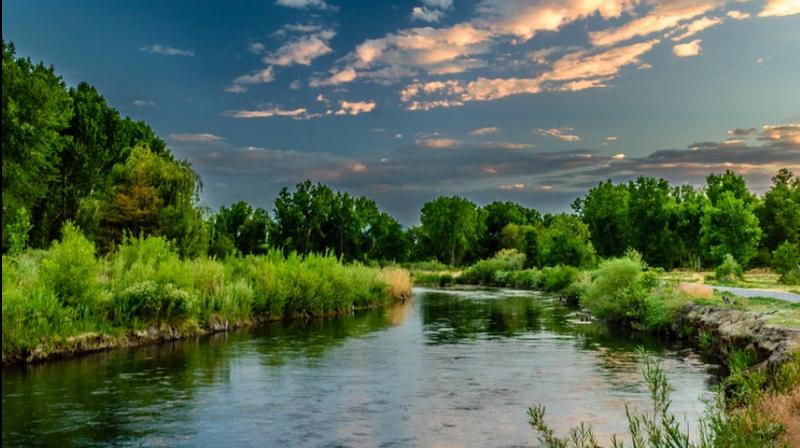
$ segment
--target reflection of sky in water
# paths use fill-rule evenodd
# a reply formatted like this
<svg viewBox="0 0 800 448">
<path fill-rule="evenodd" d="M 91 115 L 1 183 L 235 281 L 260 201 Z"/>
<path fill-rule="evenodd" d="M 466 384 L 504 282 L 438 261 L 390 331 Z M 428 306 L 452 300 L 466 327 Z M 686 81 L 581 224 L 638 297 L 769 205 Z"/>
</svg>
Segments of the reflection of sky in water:
<svg viewBox="0 0 800 448">
<path fill-rule="evenodd" d="M 63 446 L 120 443 L 156 445 L 253 446 L 482 446 L 534 445 L 536 437 L 527 424 L 526 407 L 539 403 L 546 405 L 549 422 L 562 434 L 581 419 L 592 423 L 601 439 L 626 429 L 624 404 L 646 411 L 651 408 L 634 348 L 641 343 L 660 357 L 674 387 L 673 410 L 694 420 L 704 408 L 697 398 L 708 391 L 714 370 L 692 352 L 663 349 L 656 344 L 609 334 L 597 325 L 571 325 L 567 309 L 536 294 L 495 290 L 441 291 L 418 289 L 411 302 L 336 319 L 273 325 L 165 346 L 107 353 L 33 368 L 26 375 L 13 370 L 3 374 L 3 441 L 57 443 Z"/>
</svg>

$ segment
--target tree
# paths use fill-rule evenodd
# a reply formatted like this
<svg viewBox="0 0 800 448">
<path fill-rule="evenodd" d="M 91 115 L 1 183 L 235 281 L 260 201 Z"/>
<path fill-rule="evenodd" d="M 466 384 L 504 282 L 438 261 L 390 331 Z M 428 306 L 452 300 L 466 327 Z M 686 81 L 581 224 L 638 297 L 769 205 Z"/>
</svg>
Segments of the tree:
<svg viewBox="0 0 800 448">
<path fill-rule="evenodd" d="M 594 247 L 599 255 L 603 257 L 612 257 L 621 256 L 630 245 L 629 214 L 629 192 L 627 186 L 623 184 L 615 185 L 609 180 L 589 190 L 585 197 L 577 199 L 572 206 L 574 210 L 588 227 Z"/>
<path fill-rule="evenodd" d="M 670 268 L 675 265 L 680 255 L 676 245 L 677 238 L 671 226 L 676 209 L 676 204 L 669 184 L 666 180 L 647 177 L 640 177 L 628 184 L 629 198 L 629 215 L 631 244 L 648 264 Z"/>
<path fill-rule="evenodd" d="M 99 216 L 98 241 L 106 250 L 120 241 L 126 232 L 136 235 L 161 235 L 175 242 L 180 253 L 185 256 L 206 252 L 207 242 L 206 230 L 200 211 L 195 206 L 201 186 L 197 175 L 188 162 L 174 160 L 170 154 L 158 154 L 142 144 L 134 148 L 126 161 L 116 165 L 112 171 L 113 187 L 106 202 L 100 206 Z"/>
<path fill-rule="evenodd" d="M 541 223 L 541 216 L 538 211 L 524 207 L 518 204 L 507 201 L 495 201 L 482 208 L 485 216 L 485 232 L 481 239 L 481 257 L 491 257 L 498 251 L 503 248 L 502 235 L 503 230 L 510 224 L 519 225 L 528 225 L 537 223 Z"/>
<path fill-rule="evenodd" d="M 776 176 L 772 178 L 773 185 L 765 194 L 762 202 L 758 205 L 756 212 L 764 233 L 762 243 L 767 251 L 773 251 L 784 242 L 788 241 L 793 244 L 800 244 L 800 177 L 795 177 L 791 171 L 785 168 L 779 171 Z"/>
<path fill-rule="evenodd" d="M 702 227 L 701 222 L 704 211 L 709 207 L 710 203 L 703 191 L 688 185 L 673 188 L 673 194 L 677 202 L 677 207 L 673 216 L 674 222 L 671 226 L 674 230 L 676 236 L 675 240 L 682 265 L 699 268 L 701 264 L 701 247 L 700 240 Z"/>
<path fill-rule="evenodd" d="M 439 261 L 456 265 L 465 261 L 476 252 L 478 239 L 483 227 L 481 216 L 475 204 L 468 200 L 457 196 L 439 197 L 424 204 L 421 211 L 421 230 L 423 238 L 422 244 L 426 245 L 430 254 L 436 257 Z"/>
<path fill-rule="evenodd" d="M 258 208 L 254 209 L 242 200 L 227 207 L 223 206 L 213 218 L 211 239 L 209 253 L 219 257 L 223 257 L 235 252 L 245 255 L 249 254 L 266 253 L 266 248 L 268 231 L 271 224 L 271 219 L 269 215 L 264 209 Z"/>
<path fill-rule="evenodd" d="M 304 254 L 324 251 L 327 247 L 326 243 L 325 226 L 329 216 L 333 197 L 333 192 L 326 186 L 322 184 L 314 185 L 311 181 L 307 180 L 297 185 L 294 192 L 290 193 L 287 188 L 283 188 L 275 200 L 274 213 L 275 225 L 270 239 L 286 251 L 294 251 Z"/>
<path fill-rule="evenodd" d="M 742 176 L 730 170 L 726 170 L 724 174 L 710 174 L 707 178 L 707 183 L 706 194 L 712 205 L 716 206 L 722 195 L 726 192 L 731 192 L 734 198 L 743 200 L 747 205 L 751 205 L 755 202 L 756 198 L 747 188 L 746 182 Z"/>
<path fill-rule="evenodd" d="M 753 211 L 753 205 L 749 205 L 745 199 L 740 198 L 732 191 L 726 191 L 717 198 L 716 204 L 707 207 L 701 221 L 701 244 L 708 262 L 714 265 L 721 263 L 725 254 L 730 254 L 741 264 L 745 266 L 756 253 L 759 241 L 762 233 L 758 220 Z"/>
<path fill-rule="evenodd" d="M 56 75 L 52 67 L 47 68 L 41 63 L 35 65 L 27 58 L 16 58 L 14 44 L 3 42 L 2 82 L 2 177 L 3 227 L 2 242 L 4 250 L 8 247 L 8 227 L 16 224 L 19 209 L 23 207 L 30 211 L 31 234 L 27 240 L 36 247 L 44 247 L 49 243 L 48 224 L 52 219 L 49 214 L 47 197 L 58 172 L 56 164 L 57 155 L 64 146 L 65 140 L 59 133 L 67 126 L 72 111 L 69 97 L 62 79 Z"/>
<path fill-rule="evenodd" d="M 595 252 L 590 237 L 588 226 L 575 215 L 559 214 L 546 221 L 546 227 L 538 239 L 538 250 L 539 264 L 545 266 L 566 265 L 587 268 L 593 266 L 596 260 Z"/>
<path fill-rule="evenodd" d="M 784 241 L 776 250 L 772 252 L 772 266 L 781 277 L 781 281 L 787 284 L 800 284 L 800 244 Z"/>
</svg>

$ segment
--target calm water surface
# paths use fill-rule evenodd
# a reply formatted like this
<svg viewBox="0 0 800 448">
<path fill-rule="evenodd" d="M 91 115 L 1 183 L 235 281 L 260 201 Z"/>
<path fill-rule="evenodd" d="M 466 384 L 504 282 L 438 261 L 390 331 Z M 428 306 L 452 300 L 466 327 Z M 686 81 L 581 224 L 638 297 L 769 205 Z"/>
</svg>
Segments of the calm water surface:
<svg viewBox="0 0 800 448">
<path fill-rule="evenodd" d="M 433 290 L 417 288 L 411 303 L 332 319 L 276 324 L 173 344 L 115 351 L 24 368 L 3 370 L 2 434 L 3 446 L 259 446 L 337 447 L 342 446 L 418 446 L 435 447 L 536 446 L 536 437 L 526 422 L 526 408 L 537 403 L 547 405 L 548 419 L 561 432 L 580 420 L 590 421 L 602 438 L 625 429 L 624 404 L 648 410 L 647 392 L 634 348 L 641 344 L 662 361 L 674 388 L 673 409 L 691 421 L 704 410 L 699 397 L 708 394 L 718 370 L 692 351 L 670 348 L 651 341 L 612 335 L 599 326 L 581 323 L 556 301 L 533 293 L 502 290 Z"/>
</svg>

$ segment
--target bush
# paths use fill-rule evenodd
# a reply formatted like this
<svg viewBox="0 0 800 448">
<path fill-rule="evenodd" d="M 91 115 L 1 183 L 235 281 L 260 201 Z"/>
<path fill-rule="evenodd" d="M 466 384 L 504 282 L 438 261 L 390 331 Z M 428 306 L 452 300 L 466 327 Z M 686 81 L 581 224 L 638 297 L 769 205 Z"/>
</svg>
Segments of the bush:
<svg viewBox="0 0 800 448">
<path fill-rule="evenodd" d="M 161 284 L 151 281 L 141 281 L 125 289 L 114 297 L 114 308 L 116 320 L 120 323 L 127 323 L 131 321 L 146 321 L 182 317 L 187 314 L 190 295 L 185 291 L 177 288 L 171 284 Z"/>
<path fill-rule="evenodd" d="M 444 287 L 451 286 L 455 284 L 455 280 L 453 276 L 448 273 L 444 273 L 446 274 L 441 274 L 438 279 L 438 283 L 440 287 Z"/>
<path fill-rule="evenodd" d="M 723 259 L 723 261 L 716 269 L 716 279 L 720 282 L 733 282 L 744 277 L 744 273 L 741 266 L 731 254 L 726 254 Z"/>
<path fill-rule="evenodd" d="M 524 267 L 526 256 L 515 249 L 504 249 L 496 253 L 494 257 L 478 261 L 462 273 L 463 281 L 468 284 L 498 284 L 495 280 L 495 274 L 499 271 L 516 271 L 520 270 Z"/>
<path fill-rule="evenodd" d="M 578 280 L 580 274 L 580 270 L 571 266 L 558 265 L 554 267 L 546 267 L 541 272 L 541 288 L 545 291 L 555 293 L 559 293 L 564 291 L 571 285 Z"/>
<path fill-rule="evenodd" d="M 62 239 L 53 243 L 42 260 L 39 275 L 45 286 L 52 290 L 64 305 L 76 307 L 85 307 L 94 305 L 97 297 L 98 289 L 97 277 L 100 271 L 100 265 L 95 257 L 95 245 L 86 239 L 77 227 L 68 222 L 62 230 Z"/>
<path fill-rule="evenodd" d="M 779 246 L 772 254 L 772 267 L 780 276 L 781 281 L 786 284 L 800 284 L 800 245 L 791 243 L 787 241 Z"/>
<path fill-rule="evenodd" d="M 625 325 L 636 326 L 642 326 L 646 319 L 651 295 L 657 283 L 657 277 L 654 273 L 647 271 L 646 266 L 637 253 L 632 253 L 622 257 L 604 261 L 593 275 L 582 296 L 582 303 L 590 309 L 594 315 L 601 319 Z"/>
<path fill-rule="evenodd" d="M 526 270 L 514 271 L 509 273 L 507 281 L 510 287 L 521 289 L 539 289 L 542 285 L 542 272 L 537 269 L 524 269 Z"/>
</svg>

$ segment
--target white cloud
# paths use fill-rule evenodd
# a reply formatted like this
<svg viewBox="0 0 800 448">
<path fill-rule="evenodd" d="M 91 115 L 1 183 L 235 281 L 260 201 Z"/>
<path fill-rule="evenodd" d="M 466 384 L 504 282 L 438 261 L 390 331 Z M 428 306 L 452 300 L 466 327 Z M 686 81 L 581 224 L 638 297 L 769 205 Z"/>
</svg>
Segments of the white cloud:
<svg viewBox="0 0 800 448">
<path fill-rule="evenodd" d="M 334 113 L 337 115 L 357 115 L 361 113 L 365 113 L 373 111 L 377 105 L 373 101 L 363 102 L 357 102 L 339 101 L 340 109 Z"/>
<path fill-rule="evenodd" d="M 173 47 L 165 45 L 157 44 L 146 46 L 140 47 L 140 51 L 149 53 L 153 54 L 157 54 L 167 56 L 187 56 L 191 57 L 195 56 L 194 50 L 186 50 Z"/>
<path fill-rule="evenodd" d="M 333 31 L 327 30 L 320 33 L 304 37 L 286 44 L 265 58 L 265 62 L 269 64 L 281 66 L 288 66 L 297 64 L 302 65 L 310 65 L 314 59 L 332 52 L 327 42 L 336 34 Z"/>
<path fill-rule="evenodd" d="M 249 44 L 248 43 L 247 50 L 250 52 L 254 54 L 260 54 L 264 52 L 265 50 L 265 46 L 261 43 L 257 42 L 253 42 Z"/>
<path fill-rule="evenodd" d="M 430 9 L 426 7 L 422 6 L 417 6 L 412 8 L 412 19 L 418 20 L 430 23 L 434 23 L 441 20 L 445 13 L 444 11 L 437 9 Z"/>
<path fill-rule="evenodd" d="M 521 183 L 515 183 L 511 184 L 501 184 L 497 186 L 502 190 L 522 190 L 525 188 L 525 184 Z"/>
<path fill-rule="evenodd" d="M 500 132 L 500 128 L 496 127 L 483 127 L 485 128 L 480 128 L 474 129 L 469 132 L 469 135 L 479 136 L 493 134 Z"/>
<path fill-rule="evenodd" d="M 702 0 L 698 1 L 667 1 L 656 4 L 648 14 L 617 27 L 590 33 L 590 39 L 593 44 L 599 46 L 609 46 L 641 36 L 645 36 L 677 26 L 683 21 L 691 19 L 709 11 L 717 6 L 717 0 Z"/>
<path fill-rule="evenodd" d="M 561 127 L 563 128 L 537 129 L 536 132 L 541 135 L 550 137 L 555 138 L 562 141 L 569 142 L 581 142 L 581 137 L 574 133 L 574 129 L 570 127 Z"/>
<path fill-rule="evenodd" d="M 214 134 L 208 133 L 174 133 L 168 135 L 168 138 L 173 141 L 180 142 L 206 143 L 211 142 L 215 142 L 220 141 L 225 139 L 220 136 Z"/>
<path fill-rule="evenodd" d="M 696 56 L 700 54 L 702 50 L 701 44 L 703 40 L 697 39 L 687 43 L 675 45 L 673 48 L 673 55 L 680 57 L 691 57 Z"/>
<path fill-rule="evenodd" d="M 758 15 L 759 17 L 780 16 L 784 16 L 800 14 L 800 1 L 796 0 L 768 0 L 762 11 Z"/>
<path fill-rule="evenodd" d="M 282 6 L 298 9 L 313 8 L 323 10 L 334 9 L 323 0 L 276 0 L 275 4 Z"/>
<path fill-rule="evenodd" d="M 154 106 L 157 104 L 153 101 L 137 99 L 132 102 L 132 104 L 137 107 L 143 107 Z"/>
<path fill-rule="evenodd" d="M 423 4 L 430 7 L 442 9 L 447 9 L 451 8 L 453 4 L 453 0 L 422 0 Z"/>
<path fill-rule="evenodd" d="M 319 87 L 324 86 L 337 85 L 351 82 L 357 78 L 357 72 L 351 67 L 346 67 L 343 69 L 332 73 L 330 77 L 324 79 L 312 78 L 309 82 L 310 87 Z"/>
<path fill-rule="evenodd" d="M 235 118 L 260 118 L 283 117 L 288 117 L 296 119 L 303 119 L 312 118 L 315 116 L 308 113 L 307 109 L 301 108 L 287 110 L 277 107 L 271 107 L 273 108 L 268 108 L 253 110 L 242 110 L 228 111 L 225 115 Z"/>
<path fill-rule="evenodd" d="M 679 41 L 685 39 L 711 27 L 723 23 L 722 19 L 714 17 L 710 18 L 703 17 L 679 28 L 683 32 L 679 35 L 672 38 L 673 41 Z"/>
<path fill-rule="evenodd" d="M 623 153 L 617 153 L 612 156 L 612 159 L 617 160 L 621 160 L 625 159 L 626 155 Z"/>
<path fill-rule="evenodd" d="M 463 143 L 459 140 L 450 138 L 427 138 L 423 139 L 416 140 L 416 145 L 423 148 L 434 149 L 449 149 L 454 148 L 461 145 Z"/>
<path fill-rule="evenodd" d="M 225 88 L 225 91 L 229 93 L 243 93 L 247 91 L 247 87 L 246 86 L 258 84 L 269 83 L 274 80 L 274 73 L 273 68 L 268 66 L 268 67 L 250 74 L 242 75 L 236 78 L 231 86 Z"/>
<path fill-rule="evenodd" d="M 726 13 L 726 15 L 732 19 L 737 20 L 743 20 L 751 17 L 750 13 L 748 13 L 736 10 L 731 10 Z"/>
</svg>

